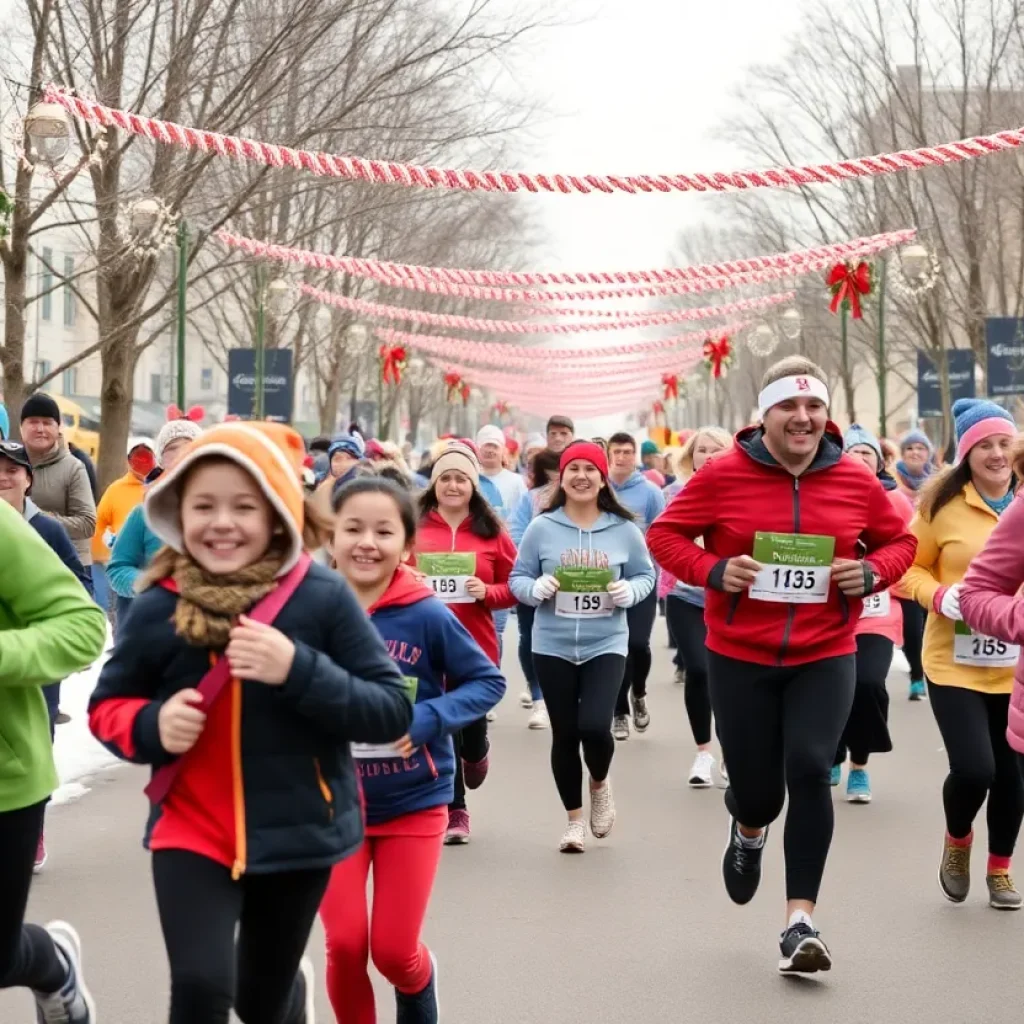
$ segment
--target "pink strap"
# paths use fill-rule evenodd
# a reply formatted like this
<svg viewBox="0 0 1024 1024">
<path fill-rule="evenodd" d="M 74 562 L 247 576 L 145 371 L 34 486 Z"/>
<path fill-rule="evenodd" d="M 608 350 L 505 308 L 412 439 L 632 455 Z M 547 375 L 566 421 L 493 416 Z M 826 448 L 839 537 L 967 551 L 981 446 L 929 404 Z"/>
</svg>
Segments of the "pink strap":
<svg viewBox="0 0 1024 1024">
<path fill-rule="evenodd" d="M 280 579 L 276 587 L 252 608 L 247 616 L 260 624 L 271 625 L 307 574 L 312 563 L 309 555 L 303 552 L 295 566 Z M 197 688 L 203 698 L 202 709 L 209 709 L 230 679 L 228 659 L 221 657 L 203 677 Z M 153 804 L 159 804 L 165 799 L 180 771 L 186 754 L 156 770 L 144 792 Z"/>
</svg>

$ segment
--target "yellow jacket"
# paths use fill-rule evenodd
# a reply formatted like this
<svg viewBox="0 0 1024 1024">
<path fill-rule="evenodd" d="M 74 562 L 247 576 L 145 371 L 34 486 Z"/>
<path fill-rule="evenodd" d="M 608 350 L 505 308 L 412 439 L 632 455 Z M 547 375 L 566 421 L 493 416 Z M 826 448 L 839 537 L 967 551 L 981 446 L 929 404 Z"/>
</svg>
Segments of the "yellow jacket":
<svg viewBox="0 0 1024 1024">
<path fill-rule="evenodd" d="M 902 589 L 929 611 L 924 637 L 922 662 L 927 676 L 932 683 L 991 693 L 1010 693 L 1013 686 L 1014 667 L 1000 668 L 961 665 L 954 662 L 954 622 L 935 612 L 933 603 L 939 589 L 962 581 L 971 561 L 982 550 L 999 517 L 983 500 L 972 483 L 968 483 L 962 492 L 945 505 L 929 523 L 917 512 L 909 527 L 919 541 L 913 564 L 901 581 Z"/>
<path fill-rule="evenodd" d="M 144 482 L 129 470 L 125 475 L 111 484 L 104 494 L 97 507 L 95 531 L 91 543 L 93 562 L 105 563 L 109 560 L 114 539 L 126 520 L 130 512 L 142 501 L 145 491 Z M 103 539 L 110 531 L 107 540 Z"/>
</svg>

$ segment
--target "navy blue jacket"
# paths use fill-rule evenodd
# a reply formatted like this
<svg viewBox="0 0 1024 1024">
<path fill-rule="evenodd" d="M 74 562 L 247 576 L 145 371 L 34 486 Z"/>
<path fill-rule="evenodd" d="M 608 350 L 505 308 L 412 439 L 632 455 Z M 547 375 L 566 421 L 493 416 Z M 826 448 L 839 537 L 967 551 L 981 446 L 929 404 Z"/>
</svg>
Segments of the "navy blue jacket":
<svg viewBox="0 0 1024 1024">
<path fill-rule="evenodd" d="M 93 584 L 91 572 L 84 567 L 66 530 L 62 524 L 44 513 L 29 498 L 25 498 L 24 518 L 58 556 L 69 570 L 78 578 L 90 596 L 93 596 Z"/>
</svg>

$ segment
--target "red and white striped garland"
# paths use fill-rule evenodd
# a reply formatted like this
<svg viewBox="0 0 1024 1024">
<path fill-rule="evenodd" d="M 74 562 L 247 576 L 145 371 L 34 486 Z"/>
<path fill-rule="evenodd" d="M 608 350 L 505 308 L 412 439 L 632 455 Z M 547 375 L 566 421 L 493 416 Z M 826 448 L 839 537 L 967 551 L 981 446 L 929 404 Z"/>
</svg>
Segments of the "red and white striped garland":
<svg viewBox="0 0 1024 1024">
<path fill-rule="evenodd" d="M 277 168 L 303 169 L 315 175 L 409 187 L 503 193 L 611 193 L 730 192 L 761 188 L 781 188 L 825 184 L 957 163 L 1019 148 L 1024 144 L 1024 129 L 1018 128 L 922 148 L 831 162 L 753 170 L 687 174 L 581 175 L 445 169 L 303 150 L 190 127 L 105 106 L 92 99 L 75 95 L 52 84 L 46 88 L 46 100 L 59 104 L 76 117 L 105 127 L 110 126 L 159 142 Z"/>
</svg>

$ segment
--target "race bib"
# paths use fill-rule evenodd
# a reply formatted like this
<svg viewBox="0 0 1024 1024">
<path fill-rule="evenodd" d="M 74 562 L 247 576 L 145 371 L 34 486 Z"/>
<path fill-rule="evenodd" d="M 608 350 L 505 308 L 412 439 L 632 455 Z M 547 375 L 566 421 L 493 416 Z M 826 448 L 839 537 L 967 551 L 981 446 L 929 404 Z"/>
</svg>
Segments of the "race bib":
<svg viewBox="0 0 1024 1024">
<path fill-rule="evenodd" d="M 976 667 L 1009 668 L 1016 666 L 1020 652 L 1020 646 L 973 632 L 967 624 L 958 620 L 955 624 L 954 645 L 954 663 Z"/>
<path fill-rule="evenodd" d="M 417 569 L 428 577 L 427 582 L 442 601 L 448 604 L 474 603 L 477 599 L 466 592 L 466 583 L 476 572 L 476 554 L 472 552 L 443 552 L 417 554 Z"/>
<path fill-rule="evenodd" d="M 578 567 L 560 567 L 555 569 L 554 574 L 561 587 L 555 596 L 555 616 L 578 618 L 610 617 L 615 611 L 614 603 L 606 588 L 613 578 L 613 572 L 609 569 L 601 569 Z"/>
<path fill-rule="evenodd" d="M 382 759 L 389 759 L 398 757 L 393 743 L 379 744 L 352 743 L 350 747 L 353 758 L 361 760 Z M 407 696 L 412 704 L 415 704 L 418 687 L 418 677 L 412 676 L 403 676 Z"/>
<path fill-rule="evenodd" d="M 891 598 L 888 590 L 871 594 L 863 598 L 861 618 L 881 618 L 889 615 L 891 608 Z"/>
<path fill-rule="evenodd" d="M 749 596 L 756 600 L 781 603 L 809 603 L 822 604 L 827 602 L 835 540 L 831 536 L 773 533 L 757 531 L 755 535 L 752 557 L 764 566 L 749 589 Z"/>
</svg>

